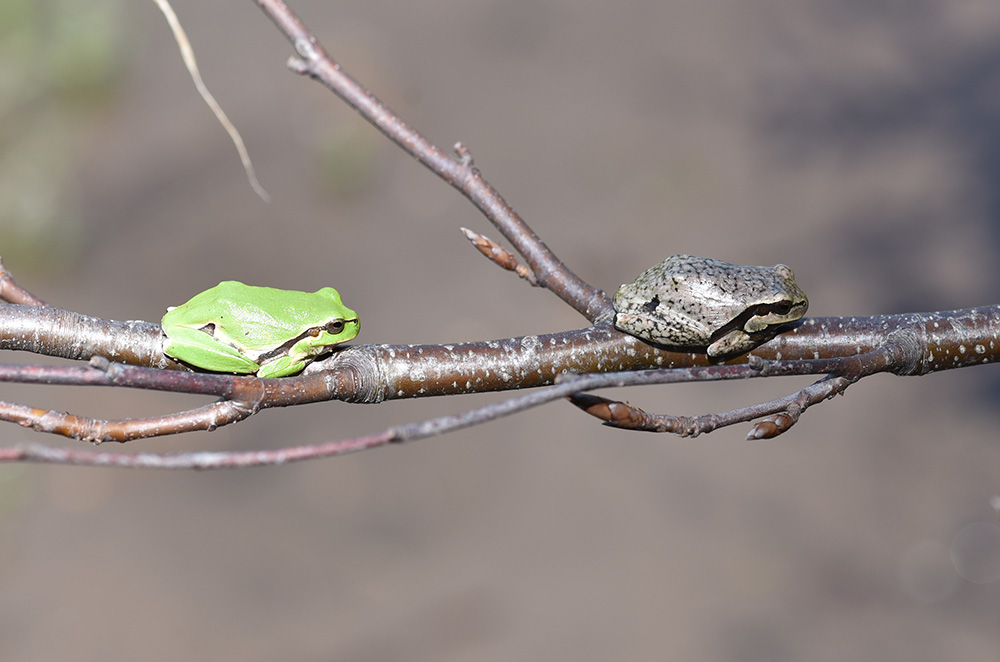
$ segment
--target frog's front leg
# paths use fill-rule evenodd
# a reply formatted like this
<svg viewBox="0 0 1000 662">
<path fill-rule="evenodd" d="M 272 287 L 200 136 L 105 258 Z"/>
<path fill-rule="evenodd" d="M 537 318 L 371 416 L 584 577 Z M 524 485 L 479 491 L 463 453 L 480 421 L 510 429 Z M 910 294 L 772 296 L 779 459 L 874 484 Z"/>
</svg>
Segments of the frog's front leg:
<svg viewBox="0 0 1000 662">
<path fill-rule="evenodd" d="M 168 338 L 164 341 L 163 352 L 170 357 L 184 356 L 183 362 L 197 366 L 211 366 L 211 371 L 241 374 L 256 373 L 259 367 L 257 363 L 242 354 L 236 349 L 218 341 L 212 336 L 200 330 L 186 327 L 172 327 L 168 330 L 163 329 Z"/>
<path fill-rule="evenodd" d="M 710 344 L 707 348 L 707 355 L 713 358 L 724 356 L 740 354 L 754 349 L 760 342 L 740 329 L 733 329 Z"/>
<path fill-rule="evenodd" d="M 307 361 L 287 355 L 262 363 L 257 372 L 257 376 L 263 378 L 274 378 L 294 375 L 302 371 L 307 363 Z"/>
<path fill-rule="evenodd" d="M 261 361 L 257 375 L 262 378 L 281 377 L 294 375 L 302 371 L 317 355 L 331 347 L 326 345 L 313 345 L 314 337 L 311 333 L 307 335 L 291 346 L 286 353 L 277 355 L 272 358 Z"/>
</svg>

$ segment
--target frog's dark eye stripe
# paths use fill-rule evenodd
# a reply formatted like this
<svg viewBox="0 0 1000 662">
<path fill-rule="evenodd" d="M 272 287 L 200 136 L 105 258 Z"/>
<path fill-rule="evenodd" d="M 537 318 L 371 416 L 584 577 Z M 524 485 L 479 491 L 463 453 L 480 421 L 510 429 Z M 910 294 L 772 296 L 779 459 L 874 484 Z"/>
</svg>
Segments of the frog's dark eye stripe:
<svg viewBox="0 0 1000 662">
<path fill-rule="evenodd" d="M 784 300 L 773 305 L 772 312 L 782 316 L 787 315 L 791 311 L 792 307 L 792 301 Z"/>
<path fill-rule="evenodd" d="M 753 316 L 762 317 L 769 315 L 786 316 L 797 306 L 792 300 L 783 300 L 772 304 L 760 304 L 752 308 L 753 312 Z"/>
</svg>

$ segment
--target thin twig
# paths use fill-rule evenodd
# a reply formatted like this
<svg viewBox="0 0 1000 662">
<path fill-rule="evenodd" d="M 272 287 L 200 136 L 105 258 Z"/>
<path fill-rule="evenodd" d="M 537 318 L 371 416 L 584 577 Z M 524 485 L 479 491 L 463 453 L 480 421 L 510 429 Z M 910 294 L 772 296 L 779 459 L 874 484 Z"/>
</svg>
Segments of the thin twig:
<svg viewBox="0 0 1000 662">
<path fill-rule="evenodd" d="M 895 369 L 913 360 L 914 343 L 908 333 L 892 333 L 884 345 L 870 352 L 853 356 L 824 359 L 789 361 L 769 361 L 750 355 L 747 367 L 757 372 L 753 376 L 767 376 L 827 372 L 826 377 L 790 395 L 718 414 L 708 414 L 692 417 L 649 413 L 631 404 L 588 394 L 576 393 L 569 397 L 572 404 L 602 421 L 607 426 L 636 431 L 675 433 L 684 437 L 693 437 L 724 427 L 765 417 L 756 423 L 746 437 L 751 440 L 776 437 L 791 428 L 807 408 L 845 391 L 848 386 L 864 376 Z"/>
<path fill-rule="evenodd" d="M 485 256 L 499 266 L 507 270 L 512 271 L 533 286 L 539 285 L 533 273 L 523 265 L 518 262 L 514 255 L 492 240 L 467 228 L 462 227 L 461 230 L 468 240 Z"/>
<path fill-rule="evenodd" d="M 193 49 L 179 20 L 167 0 L 153 0 L 164 15 L 170 27 L 181 54 L 184 63 L 200 95 L 226 131 L 236 148 L 250 185 L 259 197 L 266 202 L 270 202 L 270 197 L 259 182 L 256 175 L 255 170 L 242 137 L 208 89 L 200 75 Z"/>
<path fill-rule="evenodd" d="M 110 421 L 77 416 L 63 412 L 39 410 L 25 406 L 0 401 L 0 418 L 5 421 L 14 422 L 38 432 L 50 433 L 98 445 L 105 442 L 125 442 L 138 439 L 204 430 L 210 431 L 222 426 L 240 421 L 253 414 L 255 410 L 245 407 L 239 402 L 227 400 L 184 412 L 149 418 L 132 418 L 115 421 Z"/>
<path fill-rule="evenodd" d="M 16 304 L 35 306 L 43 306 L 47 305 L 44 301 L 32 294 L 15 282 L 13 278 L 0 261 L 0 301 L 5 301 Z"/>
<path fill-rule="evenodd" d="M 495 420 L 558 400 L 580 391 L 622 385 L 626 383 L 664 383 L 688 381 L 695 374 L 709 368 L 692 368 L 666 371 L 633 372 L 576 376 L 562 383 L 458 414 L 390 428 L 378 433 L 314 445 L 294 446 L 262 451 L 222 452 L 200 452 L 168 454 L 68 450 L 40 445 L 0 448 L 0 462 L 40 462 L 75 465 L 170 469 L 206 469 L 280 465 L 290 462 L 336 456 L 395 443 L 419 440 Z M 713 379 L 741 379 L 759 375 L 758 371 L 746 365 L 715 366 L 710 372 Z"/>
<path fill-rule="evenodd" d="M 593 416 L 603 421 L 604 425 L 626 430 L 676 434 L 682 437 L 696 437 L 701 434 L 767 416 L 755 424 L 746 437 L 751 440 L 775 437 L 791 428 L 807 408 L 843 391 L 853 382 L 845 378 L 827 376 L 805 388 L 783 397 L 721 413 L 706 414 L 693 417 L 650 413 L 626 402 L 617 401 L 590 394 L 573 394 L 569 399 L 571 403 Z"/>
<path fill-rule="evenodd" d="M 401 148 L 463 194 L 490 220 L 525 259 L 540 284 L 550 290 L 592 321 L 610 309 L 610 298 L 606 293 L 587 284 L 558 259 L 493 187 L 488 183 L 474 164 L 468 148 L 461 144 L 457 159 L 444 152 L 408 124 L 335 62 L 301 21 L 281 0 L 254 0 L 293 44 L 299 57 L 288 61 L 292 70 L 319 80 Z"/>
</svg>

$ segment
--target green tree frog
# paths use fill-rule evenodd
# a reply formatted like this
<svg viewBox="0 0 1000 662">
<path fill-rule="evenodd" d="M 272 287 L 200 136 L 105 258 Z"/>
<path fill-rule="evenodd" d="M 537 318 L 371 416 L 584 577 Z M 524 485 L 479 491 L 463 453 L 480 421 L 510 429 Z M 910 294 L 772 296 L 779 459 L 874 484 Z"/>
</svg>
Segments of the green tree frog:
<svg viewBox="0 0 1000 662">
<path fill-rule="evenodd" d="M 261 378 L 290 376 L 298 373 L 319 354 L 358 335 L 361 326 L 357 314 L 342 304 L 339 293 L 329 286 L 312 293 L 246 285 L 236 281 L 225 281 L 193 297 L 181 306 L 169 308 L 160 323 L 166 337 L 162 352 L 174 359 L 207 371 L 246 374 L 256 373 Z"/>
<path fill-rule="evenodd" d="M 645 340 L 664 345 L 683 347 L 706 347 L 708 356 L 713 357 L 746 352 L 774 336 L 778 326 L 802 318 L 808 307 L 807 297 L 795 282 L 792 270 L 781 264 L 772 267 L 736 265 L 714 259 L 675 254 L 638 276 L 634 282 L 622 285 L 614 296 L 615 326 L 620 330 Z"/>
</svg>

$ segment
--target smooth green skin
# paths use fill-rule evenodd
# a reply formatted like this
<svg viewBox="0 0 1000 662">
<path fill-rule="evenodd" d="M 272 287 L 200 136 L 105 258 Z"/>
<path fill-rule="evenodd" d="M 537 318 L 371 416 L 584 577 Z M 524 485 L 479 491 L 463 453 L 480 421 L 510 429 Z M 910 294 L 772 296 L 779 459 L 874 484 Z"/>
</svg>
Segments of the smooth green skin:
<svg viewBox="0 0 1000 662">
<path fill-rule="evenodd" d="M 339 293 L 329 286 L 312 293 L 246 285 L 236 281 L 226 281 L 199 294 L 180 306 L 169 309 L 160 322 L 166 338 L 162 351 L 172 358 L 206 371 L 245 374 L 255 373 L 262 378 L 290 376 L 298 373 L 319 354 L 358 335 L 360 324 L 357 314 L 342 304 Z"/>
</svg>

